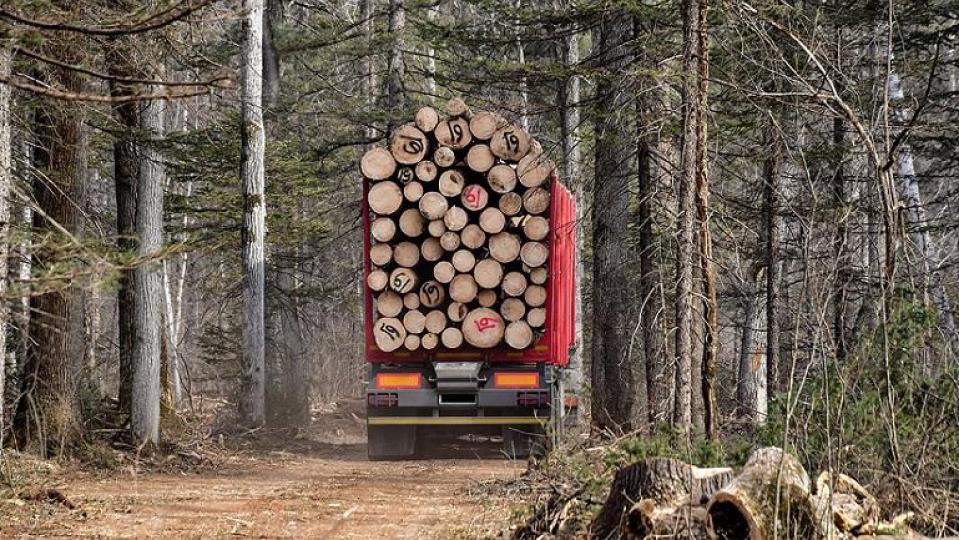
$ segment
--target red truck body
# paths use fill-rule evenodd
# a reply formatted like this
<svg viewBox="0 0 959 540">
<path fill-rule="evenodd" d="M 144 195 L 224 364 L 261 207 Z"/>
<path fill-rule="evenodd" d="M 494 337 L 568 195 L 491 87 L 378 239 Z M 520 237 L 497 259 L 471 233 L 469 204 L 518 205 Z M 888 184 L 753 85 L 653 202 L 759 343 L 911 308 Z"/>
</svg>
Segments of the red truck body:
<svg viewBox="0 0 959 540">
<path fill-rule="evenodd" d="M 374 340 L 372 326 L 374 321 L 373 298 L 369 288 L 364 287 L 364 299 L 366 350 L 366 361 L 376 364 L 415 364 L 430 361 L 482 361 L 492 363 L 537 364 L 541 363 L 562 368 L 569 364 L 569 352 L 574 340 L 575 306 L 575 253 L 576 211 L 575 200 L 567 188 L 554 176 L 550 182 L 551 197 L 549 214 L 550 230 L 546 307 L 547 311 L 544 331 L 538 342 L 524 350 L 515 350 L 504 345 L 489 349 L 463 347 L 453 350 L 445 349 L 441 346 L 431 351 L 426 350 L 385 352 L 378 349 Z M 364 180 L 363 214 L 364 234 L 364 280 L 371 270 L 369 252 L 371 246 L 369 208 L 365 203 L 370 181 Z"/>
</svg>

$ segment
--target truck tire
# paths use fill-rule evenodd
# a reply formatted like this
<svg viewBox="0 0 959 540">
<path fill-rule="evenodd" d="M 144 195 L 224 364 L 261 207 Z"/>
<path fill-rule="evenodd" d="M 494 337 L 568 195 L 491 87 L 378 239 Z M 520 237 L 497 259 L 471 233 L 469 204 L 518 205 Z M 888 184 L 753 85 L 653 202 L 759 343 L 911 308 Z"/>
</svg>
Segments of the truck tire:
<svg viewBox="0 0 959 540">
<path fill-rule="evenodd" d="M 531 455 L 538 456 L 544 455 L 547 449 L 547 440 L 545 432 L 542 426 L 536 425 L 522 425 L 518 426 L 504 426 L 503 431 L 503 450 L 509 459 L 525 459 Z"/>
<path fill-rule="evenodd" d="M 368 459 L 373 460 L 397 460 L 415 456 L 417 431 L 415 426 L 399 426 L 367 425 L 368 437 Z"/>
</svg>

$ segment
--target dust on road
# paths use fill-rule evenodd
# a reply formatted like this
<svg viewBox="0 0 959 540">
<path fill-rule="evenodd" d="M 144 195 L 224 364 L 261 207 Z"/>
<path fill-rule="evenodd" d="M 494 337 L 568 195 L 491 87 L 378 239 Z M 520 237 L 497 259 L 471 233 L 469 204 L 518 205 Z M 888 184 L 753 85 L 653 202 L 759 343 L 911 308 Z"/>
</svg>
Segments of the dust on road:
<svg viewBox="0 0 959 540">
<path fill-rule="evenodd" d="M 80 474 L 60 484 L 59 490 L 78 508 L 43 517 L 25 517 L 17 523 L 0 523 L 0 535 L 59 537 L 131 537 L 200 538 L 242 536 L 258 538 L 476 538 L 497 530 L 506 524 L 511 502 L 488 497 L 484 483 L 519 476 L 526 464 L 502 459 L 491 444 L 475 447 L 468 445 L 444 450 L 452 458 L 394 462 L 367 462 L 362 426 L 350 428 L 342 423 L 325 431 L 329 441 L 313 439 L 292 453 L 283 449 L 242 453 L 215 472 L 195 474 L 118 472 L 110 476 Z"/>
</svg>

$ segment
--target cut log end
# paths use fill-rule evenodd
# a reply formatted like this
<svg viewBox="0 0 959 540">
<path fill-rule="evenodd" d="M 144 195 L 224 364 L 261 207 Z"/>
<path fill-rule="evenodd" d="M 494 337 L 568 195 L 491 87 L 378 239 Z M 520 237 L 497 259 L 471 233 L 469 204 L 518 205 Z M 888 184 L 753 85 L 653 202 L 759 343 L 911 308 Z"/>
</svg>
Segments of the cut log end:
<svg viewBox="0 0 959 540">
<path fill-rule="evenodd" d="M 360 163 L 361 172 L 364 177 L 374 181 L 385 180 L 393 176 L 396 170 L 397 164 L 392 154 L 385 148 L 378 147 L 368 150 L 362 157 Z"/>
<path fill-rule="evenodd" d="M 380 350 L 386 352 L 391 352 L 403 346 L 407 333 L 402 323 L 397 319 L 393 317 L 386 317 L 375 321 L 373 326 L 375 343 Z"/>
<path fill-rule="evenodd" d="M 478 348 L 492 348 L 501 342 L 505 331 L 504 322 L 501 316 L 490 308 L 481 307 L 470 311 L 463 321 L 462 330 L 465 340 L 471 345 Z"/>
<path fill-rule="evenodd" d="M 398 163 L 405 165 L 413 165 L 423 160 L 429 147 L 429 143 L 425 134 L 413 124 L 406 124 L 397 128 L 392 135 L 390 142 L 390 152 Z"/>
</svg>

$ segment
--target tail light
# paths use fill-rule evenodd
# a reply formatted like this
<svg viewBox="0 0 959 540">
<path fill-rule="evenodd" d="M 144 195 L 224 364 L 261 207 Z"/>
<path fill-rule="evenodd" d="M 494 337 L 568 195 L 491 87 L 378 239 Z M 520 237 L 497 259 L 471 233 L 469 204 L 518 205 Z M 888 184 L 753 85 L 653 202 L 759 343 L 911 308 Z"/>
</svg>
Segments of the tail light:
<svg viewBox="0 0 959 540">
<path fill-rule="evenodd" d="M 539 373 L 535 372 L 495 372 L 493 379 L 493 387 L 501 389 L 533 389 L 540 388 Z"/>
<path fill-rule="evenodd" d="M 420 389 L 422 386 L 422 376 L 418 373 L 380 373 L 376 375 L 376 389 L 392 389 L 396 390 L 413 389 Z"/>
</svg>

